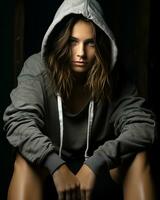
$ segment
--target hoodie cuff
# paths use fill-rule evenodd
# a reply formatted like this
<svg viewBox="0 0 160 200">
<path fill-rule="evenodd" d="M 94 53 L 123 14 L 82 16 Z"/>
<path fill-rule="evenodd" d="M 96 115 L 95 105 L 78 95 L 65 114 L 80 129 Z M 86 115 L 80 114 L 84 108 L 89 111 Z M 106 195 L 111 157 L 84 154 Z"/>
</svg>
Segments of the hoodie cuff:
<svg viewBox="0 0 160 200">
<path fill-rule="evenodd" d="M 43 167 L 46 167 L 51 175 L 58 169 L 56 168 L 58 168 L 66 162 L 60 158 L 56 153 L 52 153 L 48 155 L 44 161 L 43 165 L 45 166 Z"/>
<path fill-rule="evenodd" d="M 97 175 L 103 170 L 108 170 L 108 167 L 106 162 L 103 158 L 103 157 L 97 154 L 95 155 L 94 155 L 88 158 L 84 163 L 85 164 L 90 168 L 91 168 L 92 171 Z"/>
</svg>

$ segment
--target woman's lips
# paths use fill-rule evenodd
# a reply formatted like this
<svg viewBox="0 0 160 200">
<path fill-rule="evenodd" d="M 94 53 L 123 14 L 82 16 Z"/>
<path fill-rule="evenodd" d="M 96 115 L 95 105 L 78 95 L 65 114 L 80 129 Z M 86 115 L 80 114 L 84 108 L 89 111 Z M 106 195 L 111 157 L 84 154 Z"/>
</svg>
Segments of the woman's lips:
<svg viewBox="0 0 160 200">
<path fill-rule="evenodd" d="M 72 62 L 75 66 L 76 65 L 82 66 L 87 64 L 87 62 L 85 61 L 74 61 Z"/>
</svg>

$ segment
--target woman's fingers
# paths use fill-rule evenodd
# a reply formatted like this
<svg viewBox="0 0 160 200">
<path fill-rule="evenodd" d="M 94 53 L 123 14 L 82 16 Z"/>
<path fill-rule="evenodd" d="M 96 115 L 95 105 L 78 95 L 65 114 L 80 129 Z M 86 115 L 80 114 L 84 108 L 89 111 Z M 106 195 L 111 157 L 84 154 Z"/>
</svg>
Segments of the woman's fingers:
<svg viewBox="0 0 160 200">
<path fill-rule="evenodd" d="M 90 200 L 91 198 L 91 194 L 95 184 L 95 181 L 96 177 L 94 173 L 88 166 L 84 164 L 76 175 L 80 183 L 80 190 L 81 196 L 81 200 Z"/>
<path fill-rule="evenodd" d="M 63 192 L 58 192 L 58 200 L 64 200 L 65 198 L 65 193 Z"/>
<path fill-rule="evenodd" d="M 58 191 L 58 200 L 81 200 L 81 196 L 80 192 L 79 187 L 75 188 L 77 187 L 73 188 L 67 189 L 62 192 Z"/>
<path fill-rule="evenodd" d="M 59 169 L 56 170 L 52 176 L 53 178 L 58 195 L 59 200 L 78 200 L 78 196 L 77 198 L 79 187 L 79 181 L 77 177 L 72 173 L 66 165 L 62 165 Z"/>
</svg>

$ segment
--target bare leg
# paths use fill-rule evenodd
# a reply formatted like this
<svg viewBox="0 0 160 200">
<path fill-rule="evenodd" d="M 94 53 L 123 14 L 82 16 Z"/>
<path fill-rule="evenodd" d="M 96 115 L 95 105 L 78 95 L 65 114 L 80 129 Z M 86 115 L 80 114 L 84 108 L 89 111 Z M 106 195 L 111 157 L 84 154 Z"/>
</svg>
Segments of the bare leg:
<svg viewBox="0 0 160 200">
<path fill-rule="evenodd" d="M 154 200 L 156 199 L 155 194 L 155 190 L 154 183 L 152 177 L 149 160 L 148 160 L 146 152 L 140 152 L 142 153 L 138 153 L 132 162 L 127 171 L 125 175 L 123 186 L 124 196 L 124 200 Z"/>
<path fill-rule="evenodd" d="M 128 166 L 117 168 L 110 170 L 110 173 L 113 180 L 118 184 L 123 183 L 123 192 L 124 200 L 154 200 L 156 199 L 154 183 L 151 172 L 149 160 L 148 160 L 146 152 L 142 152 L 137 154 L 133 160 Z"/>
<path fill-rule="evenodd" d="M 18 154 L 14 165 L 14 170 L 12 178 L 10 184 L 8 192 L 8 200 L 42 200 L 43 198 L 43 182 L 41 177 L 39 173 L 32 167 L 31 167 L 29 163 Z"/>
</svg>

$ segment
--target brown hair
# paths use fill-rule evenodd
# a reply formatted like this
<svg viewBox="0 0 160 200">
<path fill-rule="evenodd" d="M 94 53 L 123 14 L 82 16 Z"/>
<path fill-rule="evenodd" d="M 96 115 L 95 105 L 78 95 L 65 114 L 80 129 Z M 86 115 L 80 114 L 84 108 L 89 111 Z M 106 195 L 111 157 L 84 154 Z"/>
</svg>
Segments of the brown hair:
<svg viewBox="0 0 160 200">
<path fill-rule="evenodd" d="M 92 98 L 96 100 L 105 98 L 110 99 L 111 95 L 110 74 L 111 52 L 110 42 L 106 34 L 91 21 L 87 19 L 80 15 L 72 15 L 67 17 L 60 23 L 56 26 L 48 39 L 45 54 L 45 58 L 47 65 L 49 69 L 52 85 L 55 93 L 59 93 L 63 99 L 69 98 L 72 90 L 74 79 L 70 67 L 70 52 L 69 41 L 72 29 L 75 23 L 80 19 L 88 22 L 92 25 L 95 36 L 96 52 L 96 58 L 94 63 L 91 69 L 89 70 L 85 86 L 88 87 L 92 95 Z"/>
</svg>

